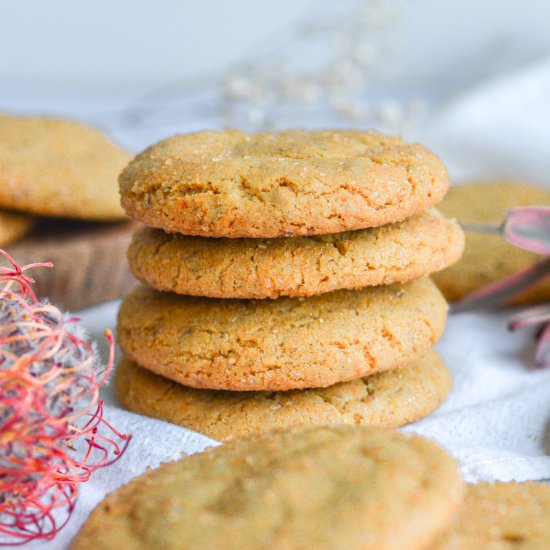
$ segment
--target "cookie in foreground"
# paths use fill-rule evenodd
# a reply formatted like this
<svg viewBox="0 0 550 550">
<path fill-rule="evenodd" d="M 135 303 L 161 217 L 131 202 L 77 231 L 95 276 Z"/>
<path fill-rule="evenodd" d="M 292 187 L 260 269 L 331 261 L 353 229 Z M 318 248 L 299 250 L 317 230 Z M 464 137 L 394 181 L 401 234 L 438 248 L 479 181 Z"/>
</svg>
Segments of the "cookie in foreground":
<svg viewBox="0 0 550 550">
<path fill-rule="evenodd" d="M 424 147 L 372 131 L 334 130 L 317 131 L 291 130 L 273 133 L 247 134 L 236 129 L 174 136 L 150 147 L 136 157 L 124 170 L 119 179 L 122 205 L 130 216 L 148 225 L 172 232 L 205 237 L 277 237 L 281 236 L 327 234 L 382 225 L 399 221 L 426 210 L 441 200 L 449 185 L 448 174 L 442 162 Z"/>
<path fill-rule="evenodd" d="M 328 427 L 302 427 L 262 434 L 232 442 L 162 466 L 139 477 L 108 496 L 92 513 L 73 543 L 73 550 L 142 549 L 185 549 L 222 548 L 227 549 L 298 548 L 383 550 L 424 549 L 448 524 L 463 498 L 463 484 L 455 461 L 436 444 L 420 437 L 366 427 L 332 426 Z"/>
<path fill-rule="evenodd" d="M 464 240 L 463 232 L 456 222 L 446 219 L 434 210 L 411 217 L 401 222 L 380 227 L 320 236 L 267 239 L 216 239 L 170 234 L 158 229 L 143 227 L 135 233 L 128 252 L 128 260 L 134 275 L 144 283 L 160 290 L 190 295 L 223 298 L 237 298 L 260 299 L 284 296 L 308 296 L 344 288 L 355 288 L 408 281 L 444 269 L 458 260 L 463 250 Z"/>
<path fill-rule="evenodd" d="M 280 298 L 276 300 L 228 300 L 192 297 L 160 292 L 141 286 L 124 298 L 118 315 L 118 343 L 125 354 L 141 366 L 184 385 L 199 388 L 245 391 L 271 391 L 323 387 L 408 365 L 426 354 L 442 334 L 446 321 L 447 305 L 434 283 L 426 277 L 401 285 L 370 287 L 360 290 L 341 290 L 307 298 Z"/>
</svg>

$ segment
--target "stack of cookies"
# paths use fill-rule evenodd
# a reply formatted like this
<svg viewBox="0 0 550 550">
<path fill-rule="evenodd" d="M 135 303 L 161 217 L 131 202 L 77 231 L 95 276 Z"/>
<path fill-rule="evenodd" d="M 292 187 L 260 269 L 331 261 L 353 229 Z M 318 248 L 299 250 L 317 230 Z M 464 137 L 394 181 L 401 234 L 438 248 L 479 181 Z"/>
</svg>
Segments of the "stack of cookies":
<svg viewBox="0 0 550 550">
<path fill-rule="evenodd" d="M 131 271 L 144 283 L 125 298 L 119 312 L 118 341 L 125 355 L 116 373 L 117 396 L 130 410 L 171 421 L 224 441 L 254 432 L 300 424 L 364 424 L 394 427 L 419 419 L 437 408 L 450 390 L 450 374 L 431 348 L 443 333 L 448 305 L 427 275 L 456 262 L 463 249 L 463 235 L 458 225 L 432 209 L 448 189 L 448 175 L 440 160 L 425 148 L 373 132 L 339 131 L 295 131 L 249 135 L 236 130 L 176 136 L 156 144 L 137 156 L 120 175 L 121 202 L 130 216 L 146 224 L 134 236 L 128 254 Z"/>
</svg>

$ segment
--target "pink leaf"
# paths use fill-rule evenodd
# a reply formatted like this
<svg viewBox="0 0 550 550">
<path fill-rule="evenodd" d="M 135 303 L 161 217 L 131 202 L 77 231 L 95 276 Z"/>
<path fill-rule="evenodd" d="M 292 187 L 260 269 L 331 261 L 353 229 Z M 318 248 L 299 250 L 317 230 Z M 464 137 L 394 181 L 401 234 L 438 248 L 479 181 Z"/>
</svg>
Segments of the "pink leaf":
<svg viewBox="0 0 550 550">
<path fill-rule="evenodd" d="M 508 325 L 510 330 L 514 331 L 528 326 L 546 323 L 550 323 L 550 304 L 545 304 L 543 305 L 537 306 L 525 309 L 510 318 Z"/>
<path fill-rule="evenodd" d="M 550 257 L 504 279 L 488 285 L 480 289 L 469 294 L 461 300 L 455 303 L 451 308 L 454 313 L 482 307 L 487 308 L 504 305 L 510 302 L 514 297 L 527 290 L 546 277 L 550 275 Z"/>
<path fill-rule="evenodd" d="M 503 229 L 504 237 L 511 243 L 521 248 L 543 255 L 550 255 L 550 207 L 525 207 L 510 210 L 507 214 Z"/>
<path fill-rule="evenodd" d="M 548 323 L 543 329 L 538 341 L 535 358 L 537 365 L 541 367 L 546 367 L 550 366 L 550 323 Z"/>
</svg>

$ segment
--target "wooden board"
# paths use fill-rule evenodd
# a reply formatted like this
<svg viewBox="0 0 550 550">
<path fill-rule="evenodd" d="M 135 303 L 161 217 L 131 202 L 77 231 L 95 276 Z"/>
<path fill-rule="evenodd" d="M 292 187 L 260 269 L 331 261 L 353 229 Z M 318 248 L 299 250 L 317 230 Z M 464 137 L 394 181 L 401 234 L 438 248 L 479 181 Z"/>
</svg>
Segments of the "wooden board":
<svg viewBox="0 0 550 550">
<path fill-rule="evenodd" d="M 138 225 L 134 222 L 127 222 L 108 224 L 44 218 L 40 220 L 30 234 L 18 241 L 5 246 L 5 250 L 21 265 L 38 262 L 51 261 L 55 264 L 53 268 L 35 268 L 28 272 L 37 282 L 33 287 L 37 296 L 46 297 L 54 304 L 68 310 L 77 310 L 120 297 L 129 291 L 137 283 L 127 268 L 126 251 L 133 232 Z"/>
</svg>

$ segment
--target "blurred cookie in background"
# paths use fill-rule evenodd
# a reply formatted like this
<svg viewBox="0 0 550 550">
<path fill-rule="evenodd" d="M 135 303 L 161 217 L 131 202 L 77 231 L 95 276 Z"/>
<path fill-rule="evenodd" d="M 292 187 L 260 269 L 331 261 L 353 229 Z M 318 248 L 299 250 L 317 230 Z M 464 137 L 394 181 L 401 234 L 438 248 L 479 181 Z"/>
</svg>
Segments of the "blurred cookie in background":
<svg viewBox="0 0 550 550">
<path fill-rule="evenodd" d="M 468 486 L 464 502 L 451 524 L 437 542 L 430 547 L 431 550 L 508 550 L 512 549 L 539 550 L 550 548 L 550 486 L 543 483 L 530 482 L 492 483 L 484 482 Z"/>
<path fill-rule="evenodd" d="M 27 272 L 37 281 L 32 290 L 40 297 L 46 297 L 52 302 L 67 310 L 77 310 L 120 297 L 128 292 L 136 283 L 127 266 L 126 251 L 137 224 L 133 222 L 122 222 L 106 224 L 48 218 L 38 219 L 32 232 L 23 239 L 6 247 L 7 252 L 21 265 L 30 263 L 51 261 L 55 266 L 51 269 L 40 267 Z"/>
<path fill-rule="evenodd" d="M 446 298 L 451 301 L 460 299 L 470 292 L 527 268 L 543 259 L 540 255 L 520 249 L 507 242 L 502 236 L 495 234 L 477 233 L 466 231 L 465 249 L 462 258 L 452 266 L 432 276 Z M 462 224 L 472 223 L 501 224 L 507 211 L 515 207 L 534 206 L 550 206 L 550 190 L 540 186 L 512 181 L 490 181 L 465 184 L 452 187 L 438 208 L 444 215 L 455 218 Z M 547 278 L 515 299 L 513 303 L 530 303 L 550 300 L 550 282 Z"/>
<path fill-rule="evenodd" d="M 127 267 L 126 250 L 136 223 L 128 221 L 120 205 L 118 189 L 118 175 L 131 158 L 130 154 L 112 143 L 103 132 L 74 121 L 43 117 L 29 117 L 0 115 L 0 207 L 14 210 L 21 213 L 0 213 L 0 244 L 7 244 L 6 251 L 20 264 L 53 261 L 54 269 L 40 268 L 33 269 L 30 275 L 36 279 L 35 292 L 40 297 L 46 298 L 66 309 L 79 309 L 119 297 L 133 287 L 133 278 Z"/>
<path fill-rule="evenodd" d="M 35 218 L 23 214 L 5 211 L 0 211 L 0 247 L 19 239 L 29 232 L 32 228 L 35 222 Z"/>
<path fill-rule="evenodd" d="M 117 180 L 118 175 L 132 156 L 111 142 L 103 132 L 74 121 L 42 117 L 27 117 L 0 115 L 0 207 L 22 211 L 39 215 L 71 218 L 92 221 L 114 221 L 124 219 L 125 215 L 120 205 Z"/>
</svg>

